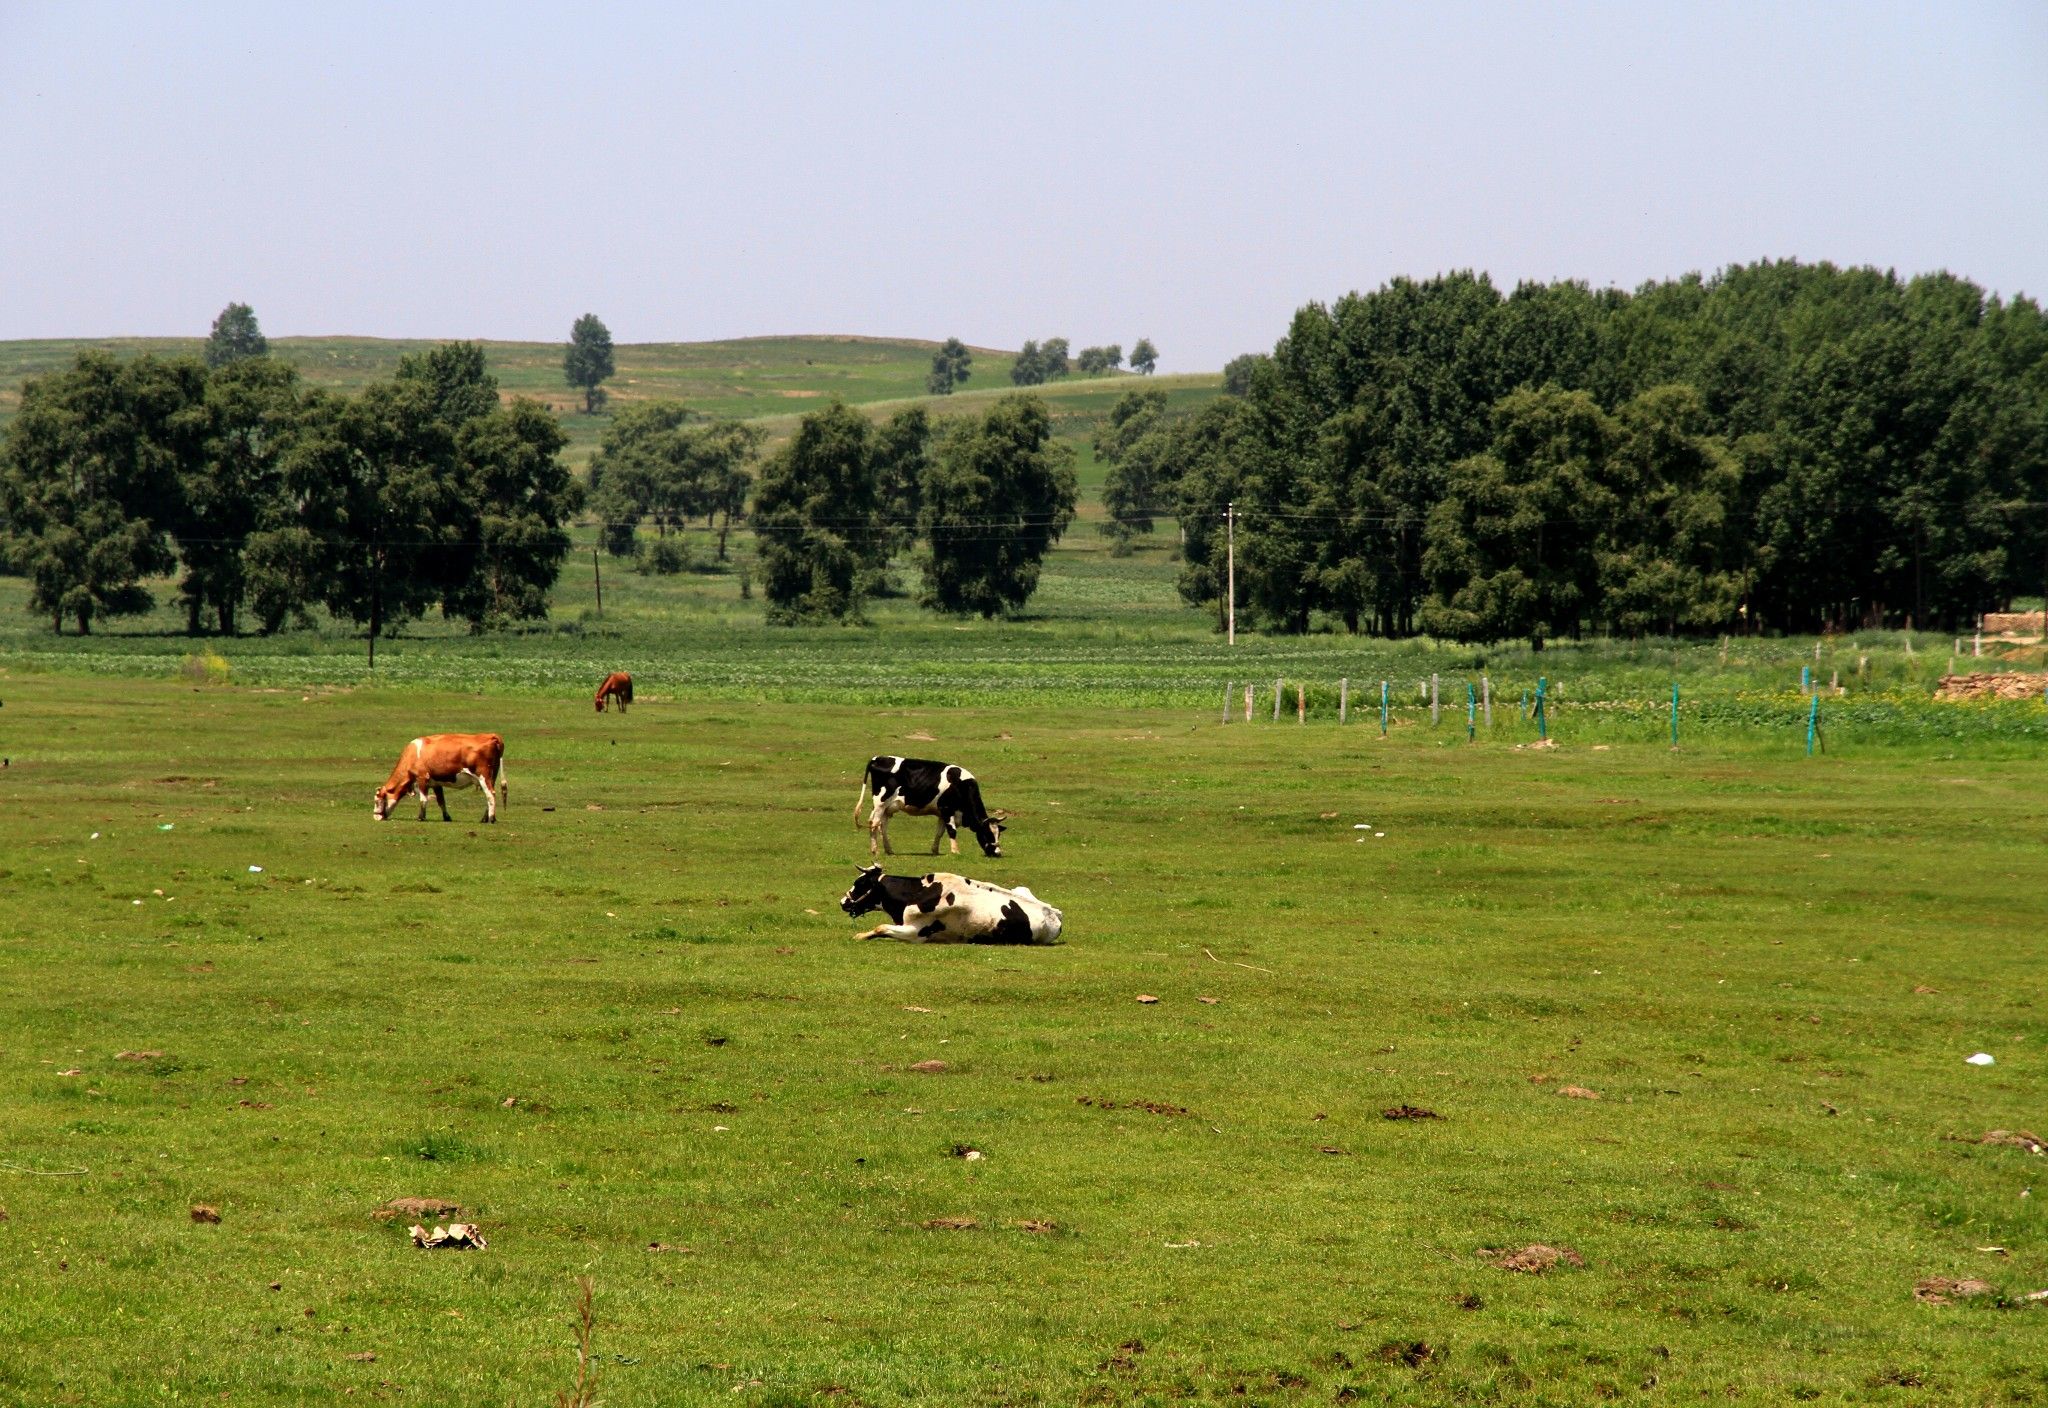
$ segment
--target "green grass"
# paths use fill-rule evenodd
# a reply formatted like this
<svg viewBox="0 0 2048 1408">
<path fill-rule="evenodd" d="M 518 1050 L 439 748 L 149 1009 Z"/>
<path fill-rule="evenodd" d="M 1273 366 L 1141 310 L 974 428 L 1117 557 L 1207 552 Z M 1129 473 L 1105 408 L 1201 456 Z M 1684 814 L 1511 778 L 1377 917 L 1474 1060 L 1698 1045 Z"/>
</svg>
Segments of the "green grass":
<svg viewBox="0 0 2048 1408">
<path fill-rule="evenodd" d="M 8 807 L 0 831 L 1 1400 L 27 1402 L 540 1403 L 569 1382 L 573 1278 L 594 1277 L 605 1403 L 1330 1403 L 1586 1402 L 1596 1398 L 2022 1402 L 2048 1398 L 2038 1310 L 1916 1304 L 1920 1276 L 1979 1276 L 2010 1296 L 2048 1285 L 2038 1159 L 1946 1138 L 2040 1124 L 2043 775 L 2037 751 L 1892 741 L 1807 762 L 1763 734 L 1731 734 L 1712 748 L 1447 746 L 1426 728 L 1226 727 L 1176 708 L 808 705 L 730 696 L 665 671 L 628 718 L 593 716 L 583 690 L 205 688 L 9 671 L 4 685 Z M 1045 951 L 855 944 L 834 903 L 866 848 L 848 818 L 863 758 L 898 748 L 969 761 L 1014 820 L 1004 860 L 956 867 L 1032 888 L 1067 912 L 1069 943 Z M 367 796 L 404 740 L 425 727 L 501 729 L 511 790 L 501 826 L 478 827 L 475 793 L 451 796 L 458 824 L 371 821 Z M 371 1212 L 401 1195 L 453 1198 L 486 1229 L 487 1252 L 426 1254 Z M 1537 1241 L 1577 1249 L 1587 1266 L 1520 1277 L 1476 1254 Z M 1378 1111 L 1408 1102 L 1444 1118 L 1397 1124 Z"/>
</svg>

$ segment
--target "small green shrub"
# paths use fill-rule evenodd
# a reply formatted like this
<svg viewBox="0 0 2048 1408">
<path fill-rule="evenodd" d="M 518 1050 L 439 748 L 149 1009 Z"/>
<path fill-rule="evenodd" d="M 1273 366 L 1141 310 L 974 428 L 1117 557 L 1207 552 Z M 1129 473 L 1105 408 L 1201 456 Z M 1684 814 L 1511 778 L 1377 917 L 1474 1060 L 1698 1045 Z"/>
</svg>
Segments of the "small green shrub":
<svg viewBox="0 0 2048 1408">
<path fill-rule="evenodd" d="M 662 537 L 643 545 L 634 569 L 642 575 L 663 576 L 674 576 L 689 570 L 692 556 L 687 545 L 680 537 Z"/>
</svg>

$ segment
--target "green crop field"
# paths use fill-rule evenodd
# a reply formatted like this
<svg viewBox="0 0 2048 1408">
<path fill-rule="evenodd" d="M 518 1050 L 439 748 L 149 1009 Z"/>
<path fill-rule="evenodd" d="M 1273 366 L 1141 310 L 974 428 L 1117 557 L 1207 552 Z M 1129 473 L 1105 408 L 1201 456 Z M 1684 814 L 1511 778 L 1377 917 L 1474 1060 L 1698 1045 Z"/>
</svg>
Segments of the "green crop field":
<svg viewBox="0 0 2048 1408">
<path fill-rule="evenodd" d="M 1174 591 L 1171 527 L 1130 557 L 1110 554 L 1092 498 L 1018 619 L 957 622 L 884 598 L 863 627 L 770 630 L 738 567 L 689 534 L 699 571 L 648 578 L 607 557 L 600 614 L 586 534 L 545 628 L 476 637 L 431 619 L 382 644 L 375 672 L 346 628 L 195 642 L 171 609 L 58 638 L 0 581 L 0 1402 L 546 1404 L 573 1382 L 577 1278 L 593 1282 L 599 1399 L 607 1405 L 1725 1401 L 2046 1402 L 2047 1163 L 1986 1131 L 2043 1130 L 2048 706 L 1933 699 L 1956 643 L 1929 635 L 1475 647 L 1319 635 L 1224 642 Z M 926 857 L 926 823 L 898 821 L 898 874 L 937 865 L 1034 891 L 1066 912 L 1066 943 L 1042 950 L 859 944 L 836 903 L 868 849 L 850 817 L 864 759 L 882 751 L 966 762 L 1012 819 L 1003 859 Z M 368 795 L 416 733 L 501 731 L 510 793 L 496 828 L 472 791 L 449 795 L 456 823 L 372 820 Z M 483 1251 L 415 1250 L 395 1198 L 445 1199 L 489 1239 Z M 641 700 L 627 717 L 594 715 L 588 694 L 610 668 L 633 670 Z M 1113 387 L 1062 388 L 1076 442 Z M 1987 643 L 1986 668 L 2040 670 L 2040 647 Z M 1808 757 L 1802 666 L 1822 685 L 1821 745 Z M 1465 686 L 1485 680 L 1495 708 L 1466 738 Z M 1984 1291 L 1932 1305 L 1914 1287 L 1938 1276 Z M 1560 1250 L 1542 1273 L 1500 1264 L 1532 1244 Z M 1520 702 L 1544 678 L 1550 749 Z"/>
</svg>

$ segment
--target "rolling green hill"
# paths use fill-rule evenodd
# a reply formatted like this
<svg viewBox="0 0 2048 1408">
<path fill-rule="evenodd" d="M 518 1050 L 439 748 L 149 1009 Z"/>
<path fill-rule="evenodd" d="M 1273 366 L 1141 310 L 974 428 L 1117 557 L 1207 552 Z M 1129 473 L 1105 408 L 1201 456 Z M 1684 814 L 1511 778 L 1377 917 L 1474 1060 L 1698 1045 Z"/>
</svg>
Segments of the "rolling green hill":
<svg viewBox="0 0 2048 1408">
<path fill-rule="evenodd" d="M 923 395 L 935 342 L 842 335 L 804 335 L 690 343 L 620 344 L 616 349 L 617 374 L 606 386 L 614 407 L 641 399 L 680 399 L 702 413 L 763 420 L 774 437 L 787 433 L 802 412 L 835 396 L 885 414 L 922 401 L 942 413 L 979 407 L 1007 391 L 1014 352 L 975 347 L 972 388 L 945 399 Z M 488 364 L 505 392 L 539 399 L 562 415 L 571 440 L 569 459 L 580 468 L 594 449 L 606 418 L 583 415 L 581 394 L 563 382 L 561 343 L 484 341 Z M 402 355 L 434 345 L 434 341 L 350 337 L 271 338 L 272 355 L 293 365 L 314 385 L 345 392 L 393 374 Z M 69 366 L 81 350 L 100 347 L 125 355 L 200 356 L 203 338 L 0 340 L 0 425 L 17 409 L 23 381 Z M 1105 378 L 1073 378 L 1039 388 L 1051 403 L 1063 437 L 1073 439 L 1084 451 L 1094 425 L 1136 378 L 1122 374 Z M 1197 402 L 1217 394 L 1221 380 L 1215 373 L 1151 378 L 1177 401 Z"/>
</svg>

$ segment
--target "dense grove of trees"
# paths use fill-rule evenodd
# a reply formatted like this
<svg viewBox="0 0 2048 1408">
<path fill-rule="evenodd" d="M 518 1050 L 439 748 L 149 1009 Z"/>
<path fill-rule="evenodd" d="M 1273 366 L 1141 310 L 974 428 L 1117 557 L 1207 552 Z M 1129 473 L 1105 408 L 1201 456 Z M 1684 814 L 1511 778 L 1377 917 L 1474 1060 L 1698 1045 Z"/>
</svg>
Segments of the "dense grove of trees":
<svg viewBox="0 0 2048 1408">
<path fill-rule="evenodd" d="M 937 428 L 922 409 L 912 408 L 879 425 L 841 402 L 803 417 L 794 436 L 763 467 L 754 516 L 771 623 L 860 620 L 864 602 L 883 588 L 888 558 L 920 542 L 921 604 L 938 611 L 994 617 L 1022 606 L 1036 589 L 1042 560 L 1072 520 L 1078 493 L 1069 448 L 1053 440 L 1050 414 L 1036 396 L 1013 394 L 1000 399 L 982 415 L 953 418 Z"/>
<path fill-rule="evenodd" d="M 2027 298 L 2005 301 L 1947 273 L 1904 280 L 1880 271 L 1775 261 L 1616 292 L 1571 283 L 1527 284 L 1504 296 L 1483 275 L 1455 274 L 1302 308 L 1270 355 L 1236 359 L 1226 371 L 1226 396 L 1182 417 L 1132 392 L 1100 437 L 1112 534 L 1126 540 L 1175 513 L 1187 536 L 1180 586 L 1187 600 L 1215 605 L 1221 598 L 1226 507 L 1237 510 L 1239 614 L 1283 632 L 1305 630 L 1319 617 L 1388 636 L 1424 631 L 1463 640 L 1544 639 L 1595 629 L 1627 634 L 1830 628 L 1882 622 L 1951 626 L 2042 587 L 2048 574 L 2048 318 Z"/>
<path fill-rule="evenodd" d="M 1051 338 L 1042 343 L 1032 340 L 1025 342 L 1012 366 L 1011 381 L 1018 387 L 1039 385 L 1065 377 L 1074 370 L 1086 377 L 1107 376 L 1125 364 L 1121 344 L 1085 348 L 1070 359 L 1068 339 Z M 1130 370 L 1149 375 L 1156 369 L 1157 352 L 1150 340 L 1141 338 L 1130 354 Z"/>
<path fill-rule="evenodd" d="M 230 356 L 211 369 L 197 359 L 120 358 L 89 350 L 67 370 L 30 381 L 0 449 L 0 513 L 6 562 L 30 580 L 30 608 L 87 633 L 96 619 L 151 610 L 147 579 L 182 567 L 178 590 L 190 630 L 237 631 L 246 608 L 266 632 L 305 619 L 314 604 L 366 628 L 371 640 L 434 606 L 477 629 L 546 616 L 548 592 L 570 547 L 566 524 L 581 502 L 581 489 L 562 462 L 563 435 L 553 414 L 530 400 L 503 403 L 476 344 L 454 343 L 404 357 L 394 378 L 351 397 L 307 389 L 291 368 L 260 355 Z"/>
</svg>

